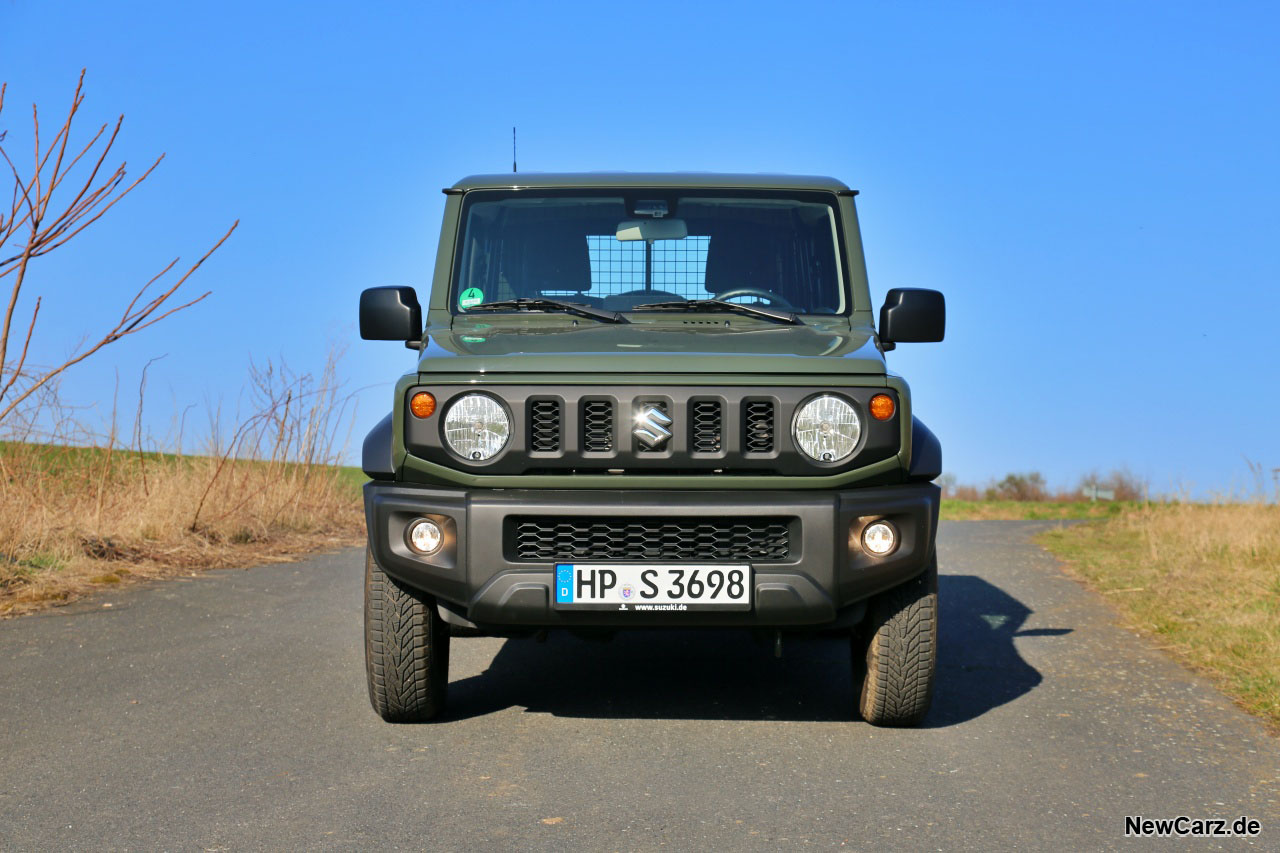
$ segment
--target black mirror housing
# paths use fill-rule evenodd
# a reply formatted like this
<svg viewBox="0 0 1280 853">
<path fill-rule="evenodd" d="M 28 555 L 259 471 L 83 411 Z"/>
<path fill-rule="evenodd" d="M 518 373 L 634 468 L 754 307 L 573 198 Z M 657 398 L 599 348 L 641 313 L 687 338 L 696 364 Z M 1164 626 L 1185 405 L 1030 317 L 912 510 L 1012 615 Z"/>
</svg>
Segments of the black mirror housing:
<svg viewBox="0 0 1280 853">
<path fill-rule="evenodd" d="M 378 287 L 364 290 L 360 296 L 359 322 L 361 339 L 369 340 L 415 341 L 421 338 L 422 331 L 421 308 L 413 287 Z"/>
<path fill-rule="evenodd" d="M 944 340 L 945 324 L 945 300 L 943 294 L 936 290 L 912 288 L 896 288 L 888 291 L 885 302 L 880 311 L 879 336 L 882 343 L 887 344 L 911 342 L 938 342 Z"/>
</svg>

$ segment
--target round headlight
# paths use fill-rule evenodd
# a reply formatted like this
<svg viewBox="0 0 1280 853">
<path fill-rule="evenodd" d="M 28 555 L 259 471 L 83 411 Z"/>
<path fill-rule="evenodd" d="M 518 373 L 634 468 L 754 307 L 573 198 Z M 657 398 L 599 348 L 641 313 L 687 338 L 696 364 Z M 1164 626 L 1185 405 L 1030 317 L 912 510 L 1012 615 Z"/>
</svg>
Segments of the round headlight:
<svg viewBox="0 0 1280 853">
<path fill-rule="evenodd" d="M 460 456 L 471 461 L 484 461 L 494 456 L 504 448 L 510 436 L 510 419 L 504 406 L 492 397 L 482 394 L 466 394 L 455 400 L 449 408 L 444 420 L 444 436 L 449 447 Z"/>
<path fill-rule="evenodd" d="M 844 399 L 833 395 L 824 395 L 810 400 L 800 407 L 795 414 L 792 427 L 792 434 L 795 444 L 807 455 L 815 460 L 823 462 L 837 462 L 852 454 L 859 440 L 861 429 L 860 419 L 851 404 Z"/>
</svg>

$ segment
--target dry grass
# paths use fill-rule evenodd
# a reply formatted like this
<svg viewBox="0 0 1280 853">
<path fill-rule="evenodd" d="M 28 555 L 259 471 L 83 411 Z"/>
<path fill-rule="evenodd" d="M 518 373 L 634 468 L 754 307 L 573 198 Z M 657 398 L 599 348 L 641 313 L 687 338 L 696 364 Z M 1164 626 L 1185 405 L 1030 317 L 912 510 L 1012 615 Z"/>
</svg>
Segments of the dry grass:
<svg viewBox="0 0 1280 853">
<path fill-rule="evenodd" d="M 186 573 L 195 569 L 236 566 L 287 559 L 306 552 L 360 543 L 363 532 L 359 470 L 336 467 L 338 431 L 348 420 L 335 376 L 337 355 L 332 354 L 320 379 L 275 365 L 251 369 L 249 411 L 226 437 L 213 411 L 207 451 L 197 456 L 146 451 L 141 428 L 143 379 L 130 449 L 121 447 L 114 429 L 96 447 L 70 446 L 87 433 L 64 415 L 55 395 L 43 400 L 25 420 L 7 424 L 14 439 L 0 444 L 0 617 L 69 601 L 101 586 Z M 55 423 L 52 439 L 34 434 L 40 419 Z"/>
<path fill-rule="evenodd" d="M 105 585 L 188 573 L 196 569 L 236 566 L 291 558 L 304 552 L 355 544 L 363 538 L 359 472 L 323 465 L 166 455 L 9 443 L 0 449 L 0 615 L 15 614 L 69 601 Z"/>
<path fill-rule="evenodd" d="M 1265 719 L 1275 729 L 1280 731 L 1280 506 L 1265 503 L 1207 504 L 1144 505 L 1097 523 L 1075 526 L 1043 533 L 1039 540 L 1067 563 L 1069 567 L 1113 603 L 1132 627 L 1154 638 L 1178 658 L 1210 676 L 1245 709 Z"/>
</svg>

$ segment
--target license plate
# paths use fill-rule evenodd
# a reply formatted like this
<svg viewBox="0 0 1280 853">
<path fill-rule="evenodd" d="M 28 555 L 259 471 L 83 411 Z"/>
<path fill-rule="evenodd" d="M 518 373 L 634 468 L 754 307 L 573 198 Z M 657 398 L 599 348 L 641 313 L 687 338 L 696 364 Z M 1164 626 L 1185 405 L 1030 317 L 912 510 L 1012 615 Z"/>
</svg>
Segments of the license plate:
<svg viewBox="0 0 1280 853">
<path fill-rule="evenodd" d="M 681 611 L 707 609 L 746 610 L 751 606 L 751 568 L 747 565 L 688 565 L 610 564 L 558 564 L 556 568 L 555 603 L 557 608 L 626 611 Z"/>
</svg>

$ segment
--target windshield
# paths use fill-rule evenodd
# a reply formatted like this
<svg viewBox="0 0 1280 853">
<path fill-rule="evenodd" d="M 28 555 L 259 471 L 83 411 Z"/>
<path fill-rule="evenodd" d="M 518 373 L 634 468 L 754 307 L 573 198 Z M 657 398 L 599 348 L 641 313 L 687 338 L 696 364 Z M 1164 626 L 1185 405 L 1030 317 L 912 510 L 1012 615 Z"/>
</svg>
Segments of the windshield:
<svg viewBox="0 0 1280 853">
<path fill-rule="evenodd" d="M 632 311 L 645 304 L 674 301 L 716 299 L 803 314 L 848 314 L 849 302 L 839 260 L 839 221 L 834 196 L 828 193 L 643 189 L 602 191 L 570 190 L 473 191 L 464 196 L 463 225 L 451 296 L 454 313 L 464 313 L 483 304 L 522 298 L 555 299 L 615 311 Z"/>
</svg>

